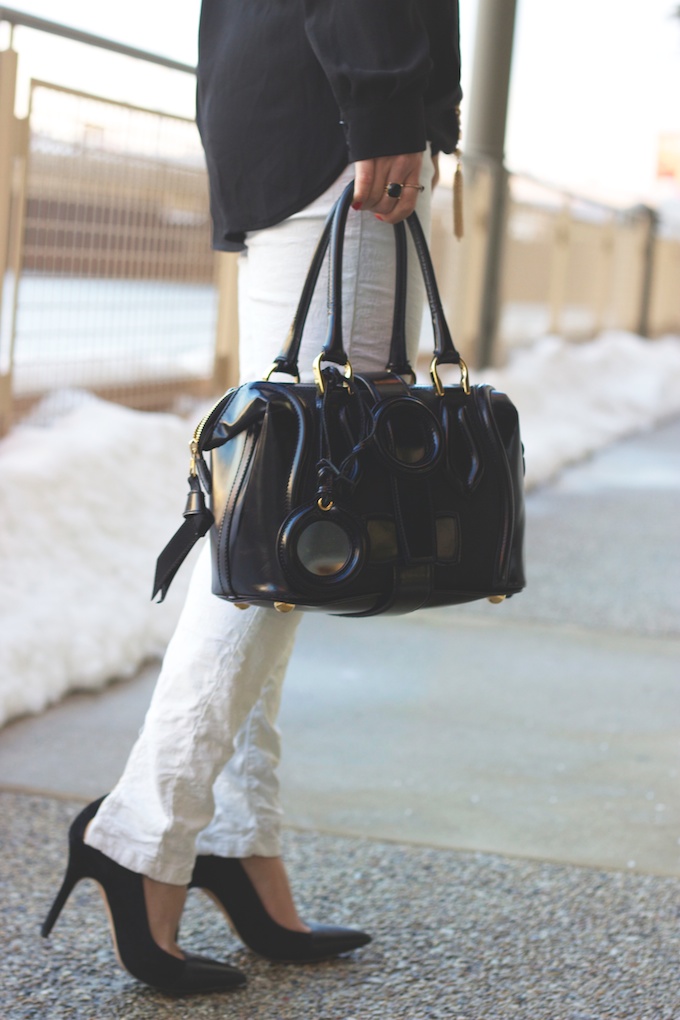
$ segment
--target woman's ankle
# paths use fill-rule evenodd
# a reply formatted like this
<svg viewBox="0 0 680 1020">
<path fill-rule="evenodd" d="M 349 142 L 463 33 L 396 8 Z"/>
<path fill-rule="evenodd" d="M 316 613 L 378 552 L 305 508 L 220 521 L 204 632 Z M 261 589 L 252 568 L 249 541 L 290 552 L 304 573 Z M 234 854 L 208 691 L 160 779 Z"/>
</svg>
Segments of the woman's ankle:
<svg viewBox="0 0 680 1020">
<path fill-rule="evenodd" d="M 145 903 L 149 927 L 152 937 L 158 946 L 166 952 L 181 959 L 185 956 L 177 944 L 176 939 L 187 893 L 187 887 L 165 883 L 143 876 Z"/>
<path fill-rule="evenodd" d="M 280 857 L 271 857 L 251 856 L 240 860 L 266 911 L 277 924 L 292 931 L 309 932 L 309 928 L 298 915 L 293 898 L 284 863 Z"/>
<path fill-rule="evenodd" d="M 143 876 L 144 897 L 148 923 L 152 937 L 158 946 L 166 952 L 181 959 L 185 956 L 175 941 L 187 893 L 187 887 L 165 883 Z M 86 841 L 88 831 L 92 823 L 89 822 L 82 837 Z"/>
</svg>

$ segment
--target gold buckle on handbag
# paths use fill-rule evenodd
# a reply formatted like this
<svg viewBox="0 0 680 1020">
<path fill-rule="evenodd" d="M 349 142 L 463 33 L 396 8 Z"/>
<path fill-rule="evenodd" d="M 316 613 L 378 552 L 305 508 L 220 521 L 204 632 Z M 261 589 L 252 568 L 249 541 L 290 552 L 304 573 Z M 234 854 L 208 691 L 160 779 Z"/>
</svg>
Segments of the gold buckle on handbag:
<svg viewBox="0 0 680 1020">
<path fill-rule="evenodd" d="M 315 381 L 320 395 L 325 394 L 326 385 L 323 379 L 321 368 L 321 364 L 324 352 L 322 351 L 315 359 L 313 363 L 313 372 Z M 344 376 L 347 382 L 351 382 L 353 378 L 353 372 L 351 364 L 348 360 L 343 367 Z"/>
<path fill-rule="evenodd" d="M 437 393 L 440 397 L 444 395 L 444 388 L 438 375 L 439 358 L 435 355 L 430 365 L 430 374 Z M 469 374 L 467 366 L 463 359 L 460 357 L 459 365 L 461 376 L 461 385 L 465 394 L 470 394 Z"/>
</svg>

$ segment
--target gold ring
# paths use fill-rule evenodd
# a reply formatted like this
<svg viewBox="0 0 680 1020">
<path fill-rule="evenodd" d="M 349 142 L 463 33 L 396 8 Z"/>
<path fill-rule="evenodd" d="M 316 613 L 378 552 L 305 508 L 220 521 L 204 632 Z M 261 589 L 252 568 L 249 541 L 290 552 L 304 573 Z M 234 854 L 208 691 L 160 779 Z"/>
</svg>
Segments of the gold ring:
<svg viewBox="0 0 680 1020">
<path fill-rule="evenodd" d="M 393 182 L 388 182 L 388 183 L 384 190 L 386 195 L 392 199 L 399 200 L 405 187 L 406 188 L 416 189 L 419 193 L 424 191 L 424 185 Z"/>
</svg>

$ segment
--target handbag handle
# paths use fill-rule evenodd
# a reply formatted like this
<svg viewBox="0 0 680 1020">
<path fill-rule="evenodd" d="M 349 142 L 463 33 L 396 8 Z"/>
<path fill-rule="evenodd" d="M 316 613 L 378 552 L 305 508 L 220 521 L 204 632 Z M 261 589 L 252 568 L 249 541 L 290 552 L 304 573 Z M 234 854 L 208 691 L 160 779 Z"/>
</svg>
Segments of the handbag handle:
<svg viewBox="0 0 680 1020">
<path fill-rule="evenodd" d="M 282 372 L 299 379 L 298 358 L 304 327 L 326 253 L 330 249 L 328 325 L 325 343 L 315 363 L 315 375 L 322 390 L 318 367 L 323 360 L 343 367 L 349 376 L 351 369 L 344 347 L 342 332 L 342 269 L 345 226 L 354 191 L 354 182 L 350 182 L 330 212 L 310 265 L 295 316 L 282 351 L 275 359 L 267 378 L 274 372 Z M 438 364 L 458 364 L 461 368 L 463 384 L 467 392 L 467 369 L 453 342 L 445 317 L 427 244 L 417 215 L 414 211 L 407 220 L 424 281 L 434 332 L 434 352 L 430 371 L 439 393 L 443 392 L 437 373 Z M 405 319 L 407 281 L 406 268 L 407 252 L 404 222 L 395 225 L 396 261 L 395 299 L 392 334 L 389 359 L 386 369 L 396 374 L 414 374 L 406 356 Z"/>
</svg>

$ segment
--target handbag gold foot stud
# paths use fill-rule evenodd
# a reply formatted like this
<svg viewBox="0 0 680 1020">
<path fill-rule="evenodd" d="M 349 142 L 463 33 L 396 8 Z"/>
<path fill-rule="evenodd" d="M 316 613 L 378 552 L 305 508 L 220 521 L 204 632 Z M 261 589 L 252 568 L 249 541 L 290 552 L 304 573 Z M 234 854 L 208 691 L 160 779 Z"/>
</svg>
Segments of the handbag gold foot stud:
<svg viewBox="0 0 680 1020">
<path fill-rule="evenodd" d="M 274 607 L 277 612 L 282 613 L 288 613 L 292 611 L 296 608 L 294 604 L 291 604 L 283 602 L 274 602 Z"/>
<path fill-rule="evenodd" d="M 248 603 L 233 603 L 233 604 L 237 609 L 241 610 L 245 610 L 251 608 L 250 604 Z"/>
<path fill-rule="evenodd" d="M 506 599 L 506 595 L 492 595 L 487 598 L 488 601 L 493 604 L 500 604 Z"/>
</svg>

